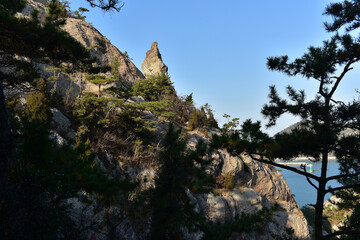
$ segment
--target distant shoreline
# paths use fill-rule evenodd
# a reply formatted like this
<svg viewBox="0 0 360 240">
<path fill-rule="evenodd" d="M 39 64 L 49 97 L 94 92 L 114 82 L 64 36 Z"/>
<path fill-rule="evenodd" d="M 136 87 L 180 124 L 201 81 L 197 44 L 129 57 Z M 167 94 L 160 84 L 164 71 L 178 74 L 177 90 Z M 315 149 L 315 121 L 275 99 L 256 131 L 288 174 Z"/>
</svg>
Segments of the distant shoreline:
<svg viewBox="0 0 360 240">
<path fill-rule="evenodd" d="M 312 158 L 306 157 L 299 157 L 295 158 L 291 160 L 286 160 L 287 161 L 313 161 Z M 330 161 L 337 161 L 337 158 L 334 156 L 329 156 L 328 159 Z M 286 161 L 282 159 L 275 159 L 275 162 L 281 162 Z"/>
</svg>

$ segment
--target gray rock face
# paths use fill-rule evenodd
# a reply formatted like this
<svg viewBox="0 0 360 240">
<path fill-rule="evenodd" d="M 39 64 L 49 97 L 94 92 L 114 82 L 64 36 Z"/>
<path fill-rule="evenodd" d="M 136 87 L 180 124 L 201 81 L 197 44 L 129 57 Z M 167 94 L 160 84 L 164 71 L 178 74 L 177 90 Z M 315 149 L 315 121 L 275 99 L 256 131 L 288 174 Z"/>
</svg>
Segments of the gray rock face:
<svg viewBox="0 0 360 240">
<path fill-rule="evenodd" d="M 26 16 L 30 16 L 34 9 L 40 10 L 39 11 L 39 15 L 40 21 L 44 21 L 45 20 L 46 12 L 46 5 L 48 4 L 49 0 L 27 0 L 27 3 L 25 7 L 22 12 L 23 15 Z"/>
<path fill-rule="evenodd" d="M 252 189 L 248 188 L 240 188 L 226 193 L 220 196 L 215 196 L 211 194 L 190 195 L 192 200 L 196 206 L 196 210 L 204 215 L 211 221 L 224 223 L 235 219 L 236 215 L 241 216 L 242 213 L 253 214 L 261 210 L 265 207 L 269 208 L 271 205 L 268 200 Z M 310 239 L 307 222 L 301 212 L 298 208 L 292 208 L 287 202 L 276 202 L 280 205 L 279 210 L 274 213 L 272 217 L 272 221 L 267 222 L 262 226 L 264 231 L 260 232 L 240 233 L 233 233 L 231 239 L 262 240 L 274 239 L 277 235 L 289 239 Z M 286 232 L 291 228 L 294 232 L 291 236 Z"/>
<path fill-rule="evenodd" d="M 121 79 L 128 83 L 133 83 L 137 80 L 144 77 L 140 70 L 136 66 L 117 48 L 104 36 L 95 28 L 91 24 L 79 19 L 68 18 L 64 27 L 65 32 L 66 31 L 74 38 L 87 48 L 91 48 L 90 52 L 92 57 L 94 57 L 100 61 L 102 65 L 110 65 L 114 58 L 117 58 L 120 64 L 118 69 Z"/>
<path fill-rule="evenodd" d="M 231 156 L 226 150 L 220 150 L 212 156 L 214 160 L 210 170 L 216 176 L 225 176 L 226 173 L 230 173 L 234 178 L 236 187 L 237 186 L 252 188 L 262 196 L 272 200 L 288 202 L 292 207 L 298 207 L 298 206 L 291 194 L 290 190 L 286 182 L 281 173 L 271 166 L 267 166 L 251 159 L 250 157 L 243 155 L 240 157 Z"/>
<path fill-rule="evenodd" d="M 101 226 L 105 221 L 105 210 L 103 209 L 99 212 L 99 206 L 96 205 L 96 200 L 94 196 L 90 196 L 86 193 L 78 193 L 92 200 L 95 204 L 85 204 L 77 198 L 68 199 L 67 203 L 72 204 L 73 210 L 70 214 L 71 219 L 79 226 L 84 229 L 84 233 L 85 239 L 97 240 L 116 239 L 139 239 L 134 230 L 129 219 L 125 216 L 123 217 L 123 221 L 119 224 L 111 229 L 107 225 Z M 112 205 L 109 209 L 114 212 L 120 212 L 119 208 Z M 113 238 L 109 237 L 111 234 Z"/>
<path fill-rule="evenodd" d="M 116 59 L 119 61 L 119 65 L 118 69 L 121 80 L 117 82 L 106 85 L 102 88 L 125 85 L 127 88 L 139 79 L 144 78 L 144 76 L 138 68 L 117 48 L 104 36 L 96 29 L 91 24 L 79 19 L 68 18 L 64 27 L 63 28 L 74 38 L 87 48 L 91 49 L 90 52 L 91 56 L 95 58 L 104 66 L 110 66 L 113 60 Z M 66 76 L 62 75 L 57 82 L 56 92 L 62 96 L 69 95 L 70 98 L 74 98 L 82 92 L 98 92 L 98 86 L 85 80 L 84 74 L 77 73 L 70 76 Z"/>
<path fill-rule="evenodd" d="M 75 137 L 75 132 L 72 128 L 71 122 L 70 121 L 62 112 L 55 108 L 52 108 L 51 111 L 53 115 L 52 119 L 51 124 L 52 129 L 59 134 L 67 139 L 71 139 Z"/>
<path fill-rule="evenodd" d="M 159 75 L 159 74 L 163 73 L 167 74 L 168 72 L 168 68 L 164 63 L 158 48 L 158 44 L 157 42 L 153 42 L 151 46 L 151 49 L 146 53 L 146 57 L 141 67 L 143 72 L 146 77 Z"/>
<path fill-rule="evenodd" d="M 102 66 L 109 66 L 115 57 L 119 62 L 119 66 L 118 68 L 121 81 L 106 85 L 105 87 L 125 85 L 126 86 L 130 86 L 139 79 L 144 78 L 144 76 L 138 68 L 117 48 L 104 36 L 95 28 L 91 24 L 84 21 L 84 20 L 72 18 L 66 18 L 66 24 L 62 27 L 66 31 L 75 39 L 80 42 L 83 46 L 90 49 L 91 56 L 97 59 Z M 86 81 L 84 75 L 79 73 L 77 73 L 70 76 L 64 74 L 60 74 L 56 84 L 56 91 L 59 95 L 66 96 L 69 100 L 74 98 L 83 91 L 96 92 L 99 87 Z M 22 14 L 26 17 L 30 15 L 33 9 L 38 9 L 40 20 L 43 21 L 46 14 L 46 8 L 45 6 L 48 2 L 48 0 L 29 0 Z M 45 69 L 50 66 L 41 65 L 38 67 L 42 77 L 47 78 L 54 75 Z"/>
<path fill-rule="evenodd" d="M 262 199 L 260 195 L 252 189 L 246 188 L 242 188 L 240 189 L 236 189 L 220 196 L 216 196 L 212 194 L 204 194 L 194 195 L 192 199 L 196 201 L 197 210 L 207 217 L 208 220 L 216 222 L 219 221 L 223 223 L 235 219 L 235 215 L 241 215 L 242 212 L 246 213 L 253 214 L 262 209 Z"/>
</svg>

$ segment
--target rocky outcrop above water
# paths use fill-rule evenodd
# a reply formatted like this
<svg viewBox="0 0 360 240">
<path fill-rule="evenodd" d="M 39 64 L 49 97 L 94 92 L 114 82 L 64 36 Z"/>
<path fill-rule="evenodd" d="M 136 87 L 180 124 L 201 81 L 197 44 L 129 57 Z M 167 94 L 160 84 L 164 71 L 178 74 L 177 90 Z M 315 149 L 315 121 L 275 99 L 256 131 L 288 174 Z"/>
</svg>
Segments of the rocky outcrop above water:
<svg viewBox="0 0 360 240">
<path fill-rule="evenodd" d="M 151 46 L 151 49 L 146 53 L 146 57 L 141 67 L 143 72 L 146 77 L 153 76 L 155 76 L 162 73 L 167 74 L 168 72 L 168 68 L 164 63 L 161 56 L 160 52 L 158 48 L 158 44 L 157 42 L 153 42 Z"/>
<path fill-rule="evenodd" d="M 253 214 L 264 208 L 270 209 L 275 203 L 281 206 L 275 213 L 273 217 L 273 221 L 267 223 L 264 227 L 264 232 L 260 233 L 256 232 L 249 234 L 235 234 L 232 239 L 273 239 L 273 236 L 282 234 L 282 237 L 295 237 L 299 239 L 310 239 L 307 222 L 297 204 L 292 196 L 289 188 L 284 178 L 276 169 L 271 166 L 267 166 L 253 160 L 244 154 L 240 157 L 232 156 L 225 150 L 220 150 L 212 155 L 214 160 L 210 170 L 217 178 L 226 176 L 227 174 L 234 177 L 234 185 L 232 190 L 226 189 L 218 191 L 216 196 L 213 194 L 207 194 L 193 195 L 193 200 L 199 211 L 210 220 L 214 222 L 226 222 L 234 220 L 236 216 L 240 216 L 242 213 Z M 292 228 L 294 231 L 293 235 L 288 235 L 286 230 Z"/>
<path fill-rule="evenodd" d="M 214 160 L 212 172 L 225 176 L 227 173 L 234 176 L 235 185 L 245 187 L 251 188 L 263 196 L 269 199 L 279 201 L 286 201 L 293 207 L 298 207 L 283 176 L 273 167 L 253 160 L 249 157 L 245 155 L 238 157 L 231 156 L 226 150 L 221 150 L 213 155 Z"/>
<path fill-rule="evenodd" d="M 266 207 L 269 209 L 274 205 L 267 200 L 267 199 L 251 188 L 239 188 L 231 191 L 225 192 L 219 196 L 216 196 L 212 194 L 202 194 L 192 196 L 193 202 L 195 202 L 196 209 L 210 220 L 216 222 L 226 223 L 235 220 L 236 216 L 240 216 L 244 213 L 249 214 L 254 214 Z M 265 223 L 262 227 L 262 231 L 254 231 L 250 233 L 233 233 L 231 239 L 262 240 L 274 239 L 275 236 L 280 236 L 286 239 L 310 239 L 307 223 L 303 215 L 299 209 L 291 207 L 288 203 L 283 201 L 281 202 L 275 201 L 280 207 L 272 214 L 272 220 Z M 288 229 L 292 229 L 294 232 L 289 234 Z"/>
<path fill-rule="evenodd" d="M 217 180 L 217 187 L 212 193 L 206 194 L 199 194 L 189 193 L 196 210 L 212 222 L 229 223 L 242 214 L 254 214 L 261 210 L 274 208 L 275 204 L 279 206 L 272 216 L 272 220 L 267 222 L 262 228 L 263 231 L 255 231 L 248 233 L 233 233 L 230 239 L 259 239 L 263 240 L 274 239 L 276 235 L 288 239 L 299 239 L 304 240 L 310 239 L 309 231 L 307 222 L 297 203 L 296 203 L 286 182 L 281 173 L 271 166 L 263 164 L 252 159 L 247 155 L 233 156 L 224 149 L 221 149 L 214 152 L 211 156 L 213 160 L 207 171 L 215 176 Z M 195 131 L 188 134 L 188 147 L 193 149 L 199 141 L 209 142 L 208 138 Z M 235 181 L 231 188 L 224 187 L 224 179 L 230 176 Z M 188 239 L 200 240 L 203 235 L 200 233 L 188 234 Z M 210 134 L 218 134 L 218 131 L 214 130 Z M 153 178 L 146 178 L 152 182 Z M 153 169 L 149 172 L 157 171 Z M 290 233 L 290 228 L 294 233 Z"/>
</svg>

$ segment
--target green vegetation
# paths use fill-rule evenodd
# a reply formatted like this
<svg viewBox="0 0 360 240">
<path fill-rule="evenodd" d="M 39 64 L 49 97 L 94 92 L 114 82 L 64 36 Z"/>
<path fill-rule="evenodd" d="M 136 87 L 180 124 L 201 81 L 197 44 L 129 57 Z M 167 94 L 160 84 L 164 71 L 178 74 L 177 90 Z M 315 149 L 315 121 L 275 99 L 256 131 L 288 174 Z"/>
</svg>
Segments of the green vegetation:
<svg viewBox="0 0 360 240">
<path fill-rule="evenodd" d="M 80 190 L 96 195 L 102 199 L 118 199 L 121 191 L 127 192 L 137 186 L 127 180 L 109 179 L 104 171 L 94 163 L 94 156 L 88 143 L 78 142 L 74 148 L 67 144 L 60 146 L 50 138 L 49 130 L 51 118 L 51 113 L 49 105 L 49 96 L 46 92 L 46 85 L 44 80 L 40 79 L 36 89 L 28 95 L 26 108 L 24 112 L 12 112 L 13 115 L 24 116 L 17 131 L 22 134 L 23 138 L 17 140 L 17 146 L 12 155 L 9 167 L 9 173 L 8 183 L 13 187 L 2 203 L 2 213 L 8 213 L 4 222 L 5 239 L 57 239 L 61 237 L 69 239 L 81 238 L 82 232 L 76 228 L 71 219 L 67 214 L 71 207 L 67 200 L 72 197 L 79 197 Z"/>
<path fill-rule="evenodd" d="M 67 145 L 59 146 L 51 139 L 49 130 L 51 117 L 49 95 L 46 91 L 46 83 L 43 79 L 37 80 L 37 87 L 29 93 L 26 109 L 17 108 L 18 101 L 14 97 L 12 102 L 6 102 L 3 89 L 3 85 L 20 87 L 22 83 L 26 83 L 38 78 L 38 64 L 51 64 L 55 68 L 70 66 L 74 69 L 90 70 L 94 61 L 84 47 L 61 29 L 68 14 L 66 2 L 51 0 L 48 6 L 48 13 L 44 22 L 40 24 L 38 17 L 39 12 L 35 9 L 30 18 L 19 18 L 15 16 L 24 8 L 26 1 L 0 1 L 0 29 L 2 33 L 0 37 L 0 44 L 2 52 L 0 62 L 1 66 L 5 66 L 0 71 L 0 225 L 0 239 L 82 239 L 82 230 L 76 228 L 68 214 L 71 207 L 66 200 L 72 197 L 79 197 L 78 192 L 82 191 L 99 196 L 113 199 L 120 195 L 120 191 L 126 192 L 135 186 L 131 183 L 108 178 L 104 171 L 95 164 L 88 144 L 84 144 L 79 141 L 74 147 Z M 118 9 L 118 1 L 101 1 L 98 5 L 96 1 L 87 1 L 106 9 Z M 9 114 L 6 105 L 12 109 Z M 13 122 L 10 126 L 9 119 Z"/>
<path fill-rule="evenodd" d="M 138 80 L 132 87 L 133 95 L 136 96 L 142 96 L 145 100 L 150 102 L 155 101 L 159 101 L 164 99 L 168 96 L 175 93 L 171 82 L 168 76 L 163 73 L 157 76 L 153 76 L 149 78 Z"/>
<path fill-rule="evenodd" d="M 200 110 L 194 109 L 191 114 L 188 123 L 188 127 L 190 130 L 201 129 L 218 128 L 218 126 L 217 122 L 214 117 L 213 112 L 210 105 L 206 103 L 205 105 L 200 108 Z"/>
<path fill-rule="evenodd" d="M 44 79 L 40 79 L 37 84 L 36 90 L 34 90 L 30 92 L 27 98 L 27 106 L 25 111 L 27 118 L 28 121 L 33 122 L 39 122 L 39 123 L 49 127 L 50 122 L 52 117 L 52 115 L 51 111 L 49 107 L 50 102 L 50 98 L 48 94 L 47 93 L 47 87 L 46 83 Z"/>
<path fill-rule="evenodd" d="M 223 126 L 221 130 L 225 133 L 232 133 L 238 131 L 239 122 L 239 118 L 233 118 L 230 120 L 231 115 L 225 114 L 222 116 L 227 119 L 227 123 L 223 124 Z"/>
<path fill-rule="evenodd" d="M 202 216 L 194 211 L 193 206 L 187 193 L 187 188 L 194 189 L 194 185 L 202 187 L 196 179 L 203 177 L 205 173 L 199 174 L 199 168 L 194 165 L 194 160 L 203 165 L 201 158 L 205 153 L 206 149 L 203 147 L 202 143 L 198 144 L 196 151 L 192 151 L 186 152 L 186 142 L 179 139 L 181 130 L 176 131 L 171 124 L 164 140 L 164 144 L 163 151 L 160 153 L 159 164 L 161 164 L 160 170 L 155 181 L 155 188 L 152 193 L 151 201 L 152 209 L 150 239 L 183 239 L 183 233 L 182 229 L 185 225 L 189 231 L 193 231 L 197 230 L 204 220 Z"/>
<path fill-rule="evenodd" d="M 331 225 L 338 225 L 347 221 L 347 217 L 352 214 L 351 213 L 351 212 L 346 209 L 340 209 L 335 203 L 333 206 L 329 205 L 325 207 L 324 208 L 324 215 L 327 220 L 326 222 L 328 223 L 324 224 L 324 229 L 328 232 L 332 232 L 331 229 Z"/>
<path fill-rule="evenodd" d="M 226 173 L 225 176 L 224 180 L 224 184 L 225 188 L 230 190 L 234 188 L 235 182 L 233 174 L 232 176 L 231 173 Z"/>
<path fill-rule="evenodd" d="M 207 153 L 207 148 L 202 141 L 197 146 L 195 151 L 186 150 L 186 142 L 180 139 L 181 128 L 176 131 L 171 123 L 164 140 L 163 150 L 161 152 L 159 158 L 160 169 L 157 177 L 155 181 L 155 188 L 151 194 L 151 202 L 152 210 L 150 239 L 183 239 L 183 229 L 184 225 L 190 231 L 196 231 L 204 224 L 205 218 L 198 213 L 194 211 L 193 206 L 187 193 L 187 189 L 195 189 L 198 193 L 202 191 L 209 191 L 214 183 L 214 179 L 206 174 L 203 170 L 210 161 L 205 161 L 201 158 Z"/>
<path fill-rule="evenodd" d="M 108 77 L 104 75 L 98 74 L 86 74 L 85 76 L 86 80 L 87 80 L 94 84 L 98 85 L 98 98 L 100 98 L 101 94 L 101 86 L 104 85 L 117 81 L 118 80 L 112 77 Z"/>
<path fill-rule="evenodd" d="M 358 187 L 352 190 L 344 190 L 336 192 L 336 196 L 342 200 L 335 204 L 336 211 L 329 209 L 325 208 L 325 212 L 324 215 L 328 216 L 329 221 L 333 224 L 337 224 L 339 222 L 343 222 L 343 226 L 340 227 L 340 230 L 350 234 L 341 237 L 341 239 L 353 240 L 358 239 L 359 234 L 360 214 L 360 209 L 359 205 L 360 201 L 359 193 L 359 189 Z M 356 183 L 356 178 L 351 180 Z"/>
<path fill-rule="evenodd" d="M 120 81 L 120 77 L 118 69 L 119 65 L 119 62 L 117 58 L 114 58 L 111 63 L 111 67 L 110 65 L 112 76 L 108 76 L 104 74 L 106 73 L 98 74 L 90 74 L 86 73 L 85 76 L 86 80 L 94 84 L 98 85 L 98 98 L 100 98 L 101 94 L 101 86 L 104 85 L 112 83 L 118 81 Z M 122 90 L 124 89 L 120 89 L 120 91 Z M 107 68 L 104 69 L 107 70 Z"/>
<path fill-rule="evenodd" d="M 315 208 L 311 206 L 307 205 L 301 208 L 301 210 L 308 223 L 308 225 L 312 227 L 312 229 L 315 229 Z M 332 233 L 331 222 L 329 218 L 330 216 L 328 215 L 326 209 L 324 212 L 325 220 L 324 218 L 323 230 L 327 232 L 328 233 Z M 311 235 L 311 239 L 315 239 L 315 236 L 314 231 Z"/>
</svg>

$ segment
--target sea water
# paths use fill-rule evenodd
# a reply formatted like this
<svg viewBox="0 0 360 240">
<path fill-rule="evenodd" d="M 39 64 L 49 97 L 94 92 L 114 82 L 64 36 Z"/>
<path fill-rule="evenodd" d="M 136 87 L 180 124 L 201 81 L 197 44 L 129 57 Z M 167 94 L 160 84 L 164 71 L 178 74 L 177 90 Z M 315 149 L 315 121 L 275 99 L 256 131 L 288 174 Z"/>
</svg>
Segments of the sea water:
<svg viewBox="0 0 360 240">
<path fill-rule="evenodd" d="M 288 184 L 291 192 L 299 205 L 301 207 L 307 204 L 315 204 L 317 195 L 315 188 L 309 184 L 305 176 L 303 176 L 291 171 L 279 168 L 276 169 L 281 172 Z M 327 173 L 327 177 L 339 174 L 339 163 L 335 160 L 331 160 L 328 162 Z M 313 170 L 313 174 L 319 176 L 321 172 L 321 162 L 299 161 L 300 162 L 305 162 L 313 165 L 312 170 Z M 337 181 L 333 180 L 328 182 L 327 187 L 331 186 L 332 188 L 342 186 Z M 325 200 L 329 199 L 331 196 L 330 192 L 325 196 Z M 312 180 L 315 185 L 317 186 L 317 181 Z M 310 167 L 307 167 L 308 172 Z M 296 161 L 291 161 L 294 162 L 296 163 Z"/>
</svg>

